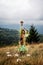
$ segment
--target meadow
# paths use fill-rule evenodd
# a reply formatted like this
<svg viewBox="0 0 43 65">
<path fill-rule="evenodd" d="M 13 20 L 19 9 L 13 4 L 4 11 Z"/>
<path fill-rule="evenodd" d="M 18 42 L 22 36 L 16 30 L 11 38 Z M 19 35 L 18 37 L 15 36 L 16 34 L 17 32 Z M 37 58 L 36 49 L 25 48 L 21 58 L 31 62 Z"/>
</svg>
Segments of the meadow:
<svg viewBox="0 0 43 65">
<path fill-rule="evenodd" d="M 35 44 L 27 45 L 26 48 L 27 46 L 27 50 L 26 54 L 25 54 L 21 56 L 20 54 L 19 56 L 19 50 L 18 52 L 19 45 L 17 46 L 9 46 L 0 48 L 0 65 L 43 65 L 43 43 L 39 43 L 41 44 Z M 16 54 L 16 55 L 15 56 L 15 54 Z M 17 54 L 18 54 L 18 55 L 17 56 Z M 28 55 L 27 56 L 27 54 L 28 54 Z M 19 60 L 18 61 L 18 59 L 19 59 Z"/>
</svg>

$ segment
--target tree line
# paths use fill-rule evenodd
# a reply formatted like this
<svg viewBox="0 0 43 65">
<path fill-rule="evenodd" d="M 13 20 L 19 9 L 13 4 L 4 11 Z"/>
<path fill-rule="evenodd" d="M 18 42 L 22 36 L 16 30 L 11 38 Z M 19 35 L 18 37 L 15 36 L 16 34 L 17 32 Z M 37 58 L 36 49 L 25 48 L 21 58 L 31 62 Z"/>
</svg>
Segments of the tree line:
<svg viewBox="0 0 43 65">
<path fill-rule="evenodd" d="M 16 45 L 18 43 L 19 39 L 19 32 L 16 30 L 7 29 L 3 28 L 0 28 L 0 46 L 12 45 L 15 44 Z"/>
<path fill-rule="evenodd" d="M 19 31 L 11 29 L 0 28 L 0 47 L 10 45 L 17 45 L 19 41 L 20 37 L 20 35 Z M 26 39 L 26 42 L 31 43 L 29 44 L 36 43 L 43 42 L 43 35 L 38 33 L 37 30 L 38 29 L 34 29 L 36 28 L 32 25 L 31 27 L 30 25 L 29 35 Z"/>
</svg>

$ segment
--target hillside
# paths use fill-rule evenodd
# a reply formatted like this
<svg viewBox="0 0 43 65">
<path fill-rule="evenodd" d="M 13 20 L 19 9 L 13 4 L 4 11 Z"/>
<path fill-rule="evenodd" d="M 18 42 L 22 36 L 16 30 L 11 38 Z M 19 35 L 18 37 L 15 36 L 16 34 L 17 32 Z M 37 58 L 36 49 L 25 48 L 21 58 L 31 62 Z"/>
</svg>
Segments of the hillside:
<svg viewBox="0 0 43 65">
<path fill-rule="evenodd" d="M 18 43 L 19 37 L 19 32 L 16 30 L 9 29 L 5 28 L 0 28 L 0 46 L 11 45 L 15 44 L 13 43 Z"/>
<path fill-rule="evenodd" d="M 0 46 L 13 45 L 15 44 L 16 46 L 18 44 L 19 38 L 19 31 L 11 29 L 5 28 L 0 28 Z M 40 41 L 38 42 L 43 42 L 43 34 L 40 34 Z"/>
<path fill-rule="evenodd" d="M 23 55 L 21 56 L 18 51 L 19 46 L 12 46 L 8 47 L 10 46 L 6 47 L 0 48 L 0 65 L 43 65 L 43 44 L 39 43 L 41 44 L 37 44 L 33 45 L 35 44 L 31 45 L 27 45 L 26 48 L 28 48 L 28 50 L 25 55 Z"/>
<path fill-rule="evenodd" d="M 26 47 L 27 51 L 24 55 L 21 55 L 19 51 L 18 50 L 20 46 L 18 45 L 19 37 L 19 32 L 16 30 L 3 28 L 0 28 L 0 65 L 43 65 L 43 35 L 41 33 L 40 36 L 40 42 L 42 43 L 38 44 L 37 43 L 35 44 L 31 44 L 30 46 L 29 42 Z M 13 46 L 12 47 L 12 45 L 13 45 Z M 16 45 L 18 46 L 15 46 Z M 3 46 L 3 47 L 2 48 L 2 46 Z"/>
<path fill-rule="evenodd" d="M 0 24 L 0 27 L 3 28 L 13 29 L 20 30 L 20 24 L 9 24 L 11 25 L 7 24 Z M 37 30 L 38 30 L 39 34 L 43 34 L 43 29 L 42 31 L 43 25 L 34 25 Z M 26 25 L 25 23 L 23 27 L 29 30 L 29 29 L 31 25 L 27 24 Z"/>
</svg>

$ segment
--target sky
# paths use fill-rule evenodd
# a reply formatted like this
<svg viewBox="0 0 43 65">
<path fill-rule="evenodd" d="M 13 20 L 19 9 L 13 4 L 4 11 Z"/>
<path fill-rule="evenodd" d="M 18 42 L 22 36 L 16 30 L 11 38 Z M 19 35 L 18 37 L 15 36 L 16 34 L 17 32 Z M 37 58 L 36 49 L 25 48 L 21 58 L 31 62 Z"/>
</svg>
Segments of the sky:
<svg viewBox="0 0 43 65">
<path fill-rule="evenodd" d="M 43 25 L 43 0 L 0 0 L 0 24 L 13 24 L 18 23 L 16 24 L 20 23 L 21 20 L 25 22 L 23 23 L 29 24 L 33 24 L 37 25 L 35 24 L 42 25 Z"/>
</svg>

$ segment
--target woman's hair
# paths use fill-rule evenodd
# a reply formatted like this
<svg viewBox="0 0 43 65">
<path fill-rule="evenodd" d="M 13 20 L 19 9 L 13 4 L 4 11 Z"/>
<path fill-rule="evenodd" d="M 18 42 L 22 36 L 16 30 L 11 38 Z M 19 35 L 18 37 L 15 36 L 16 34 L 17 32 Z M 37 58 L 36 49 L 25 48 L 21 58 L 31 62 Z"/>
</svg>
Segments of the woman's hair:
<svg viewBox="0 0 43 65">
<path fill-rule="evenodd" d="M 21 34 L 25 34 L 25 30 L 23 28 L 21 31 Z"/>
</svg>

